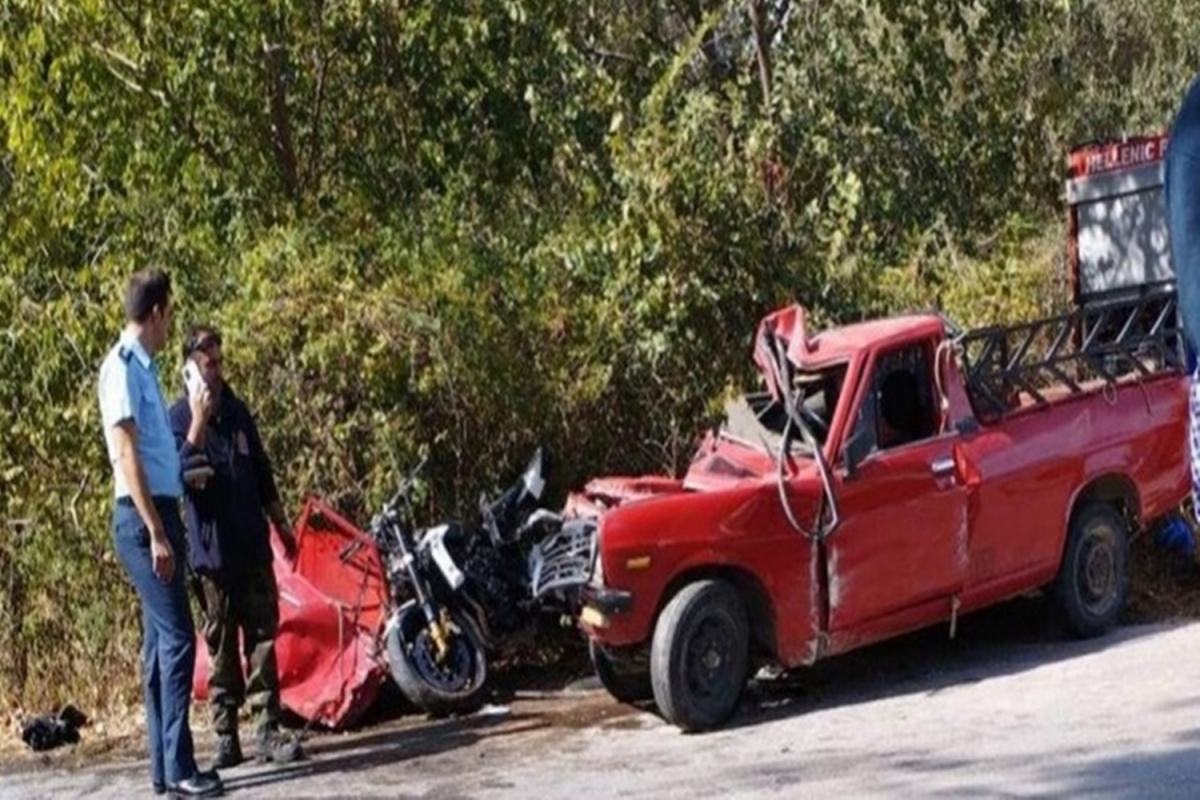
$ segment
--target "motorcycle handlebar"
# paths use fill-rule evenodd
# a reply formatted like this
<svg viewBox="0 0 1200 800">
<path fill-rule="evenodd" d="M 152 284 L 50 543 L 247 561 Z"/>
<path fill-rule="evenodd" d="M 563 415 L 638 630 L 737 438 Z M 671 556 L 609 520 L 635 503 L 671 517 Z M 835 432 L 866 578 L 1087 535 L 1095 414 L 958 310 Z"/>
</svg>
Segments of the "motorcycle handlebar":
<svg viewBox="0 0 1200 800">
<path fill-rule="evenodd" d="M 385 506 L 385 510 L 393 512 L 397 510 L 401 502 L 408 500 L 409 496 L 417 478 L 421 473 L 428 462 L 428 456 L 424 455 L 418 463 L 400 482 L 397 491 Z"/>
</svg>

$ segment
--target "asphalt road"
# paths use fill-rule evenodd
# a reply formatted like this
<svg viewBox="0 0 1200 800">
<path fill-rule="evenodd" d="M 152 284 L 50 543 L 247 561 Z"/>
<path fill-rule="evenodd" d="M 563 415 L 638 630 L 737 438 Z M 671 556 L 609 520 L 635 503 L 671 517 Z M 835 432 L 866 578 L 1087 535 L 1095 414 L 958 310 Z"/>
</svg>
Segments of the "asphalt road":
<svg viewBox="0 0 1200 800">
<path fill-rule="evenodd" d="M 283 798 L 364 796 L 441 798 L 754 797 L 1200 797 L 1200 623 L 1127 627 L 1095 641 L 1063 642 L 1030 623 L 1022 609 L 1008 609 L 997 616 L 960 620 L 959 638 L 949 642 L 945 630 L 931 631 L 829 662 L 820 668 L 753 685 L 733 723 L 718 732 L 685 736 L 647 711 L 620 706 L 586 684 L 547 694 L 519 693 L 473 717 L 435 721 L 406 717 L 348 735 L 321 735 L 309 739 L 310 761 L 288 768 L 241 767 L 224 773 L 230 796 Z M 131 754 L 94 764 L 62 755 L 45 762 L 33 759 L 0 768 L 0 797 L 149 797 L 145 768 Z"/>
</svg>

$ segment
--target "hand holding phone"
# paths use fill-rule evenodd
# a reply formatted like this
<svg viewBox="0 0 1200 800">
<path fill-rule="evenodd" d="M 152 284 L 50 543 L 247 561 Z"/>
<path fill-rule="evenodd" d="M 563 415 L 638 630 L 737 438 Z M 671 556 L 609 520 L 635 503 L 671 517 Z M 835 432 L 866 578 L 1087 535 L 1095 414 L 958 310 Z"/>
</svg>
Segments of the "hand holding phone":
<svg viewBox="0 0 1200 800">
<path fill-rule="evenodd" d="M 209 389 L 196 364 L 188 360 L 183 369 L 183 373 L 189 404 L 194 422 L 201 424 L 206 422 L 213 409 L 214 401 Z"/>
<path fill-rule="evenodd" d="M 183 370 L 184 381 L 189 400 L 198 397 L 205 384 L 198 368 L 194 361 L 189 359 L 185 363 Z"/>
</svg>

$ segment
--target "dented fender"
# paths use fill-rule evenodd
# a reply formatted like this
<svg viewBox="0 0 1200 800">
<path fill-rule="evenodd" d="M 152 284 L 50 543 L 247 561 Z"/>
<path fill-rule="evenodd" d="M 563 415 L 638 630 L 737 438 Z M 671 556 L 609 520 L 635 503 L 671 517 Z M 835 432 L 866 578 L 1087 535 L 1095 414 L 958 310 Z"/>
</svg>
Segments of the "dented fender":
<svg viewBox="0 0 1200 800">
<path fill-rule="evenodd" d="M 818 610 L 814 602 L 816 541 L 792 529 L 784 517 L 776 483 L 757 480 L 721 491 L 659 495 L 612 508 L 600 518 L 599 551 L 605 588 L 629 593 L 628 613 L 613 615 L 606 627 L 584 624 L 591 638 L 614 647 L 649 643 L 658 614 L 678 588 L 695 578 L 725 573 L 759 586 L 767 609 L 750 609 L 769 613 L 780 660 L 794 664 L 809 659 L 817 631 Z M 811 514 L 820 490 L 814 481 L 790 485 L 793 504 Z"/>
</svg>

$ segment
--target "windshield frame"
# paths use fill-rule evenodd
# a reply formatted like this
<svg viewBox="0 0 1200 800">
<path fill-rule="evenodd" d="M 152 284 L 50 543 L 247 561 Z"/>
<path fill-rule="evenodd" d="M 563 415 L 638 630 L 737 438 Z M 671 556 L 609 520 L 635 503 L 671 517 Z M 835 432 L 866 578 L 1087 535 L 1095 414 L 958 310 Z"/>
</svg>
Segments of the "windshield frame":
<svg viewBox="0 0 1200 800">
<path fill-rule="evenodd" d="M 723 419 L 717 429 L 717 435 L 723 439 L 762 451 L 773 457 L 778 457 L 782 450 L 787 417 L 783 400 L 774 398 L 769 391 L 739 393 L 726 400 Z M 793 391 L 805 386 L 816 387 L 803 390 L 799 396 L 801 404 L 822 396 L 823 413 L 814 411 L 818 419 L 824 423 L 822 431 L 815 430 L 813 420 L 805 418 L 805 423 L 813 437 L 823 450 L 829 448 L 836 430 L 836 424 L 847 394 L 847 380 L 851 372 L 849 361 L 839 360 L 813 368 L 807 368 L 796 371 L 792 384 Z M 794 429 L 788 449 L 788 455 L 812 458 L 815 454 L 803 435 Z"/>
</svg>

